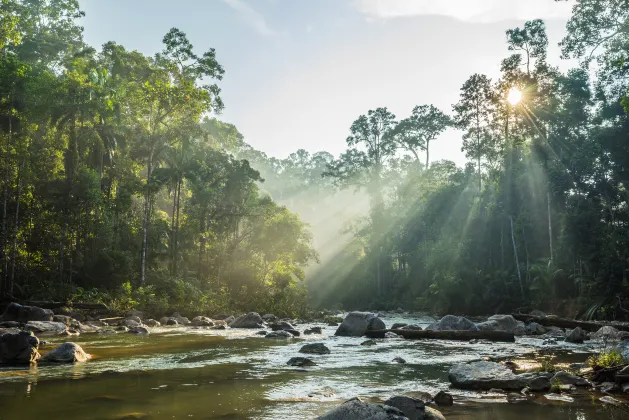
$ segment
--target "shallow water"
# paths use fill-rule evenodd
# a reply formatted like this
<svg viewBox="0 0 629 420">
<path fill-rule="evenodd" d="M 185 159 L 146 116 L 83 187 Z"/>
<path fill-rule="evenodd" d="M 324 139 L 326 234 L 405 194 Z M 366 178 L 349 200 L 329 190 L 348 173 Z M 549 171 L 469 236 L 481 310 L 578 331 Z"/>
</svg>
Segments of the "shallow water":
<svg viewBox="0 0 629 420">
<path fill-rule="evenodd" d="M 256 330 L 206 330 L 180 327 L 153 329 L 148 337 L 129 334 L 104 335 L 86 334 L 73 339 L 94 357 L 87 363 L 68 365 L 42 365 L 25 369 L 0 368 L 0 419 L 198 419 L 311 419 L 355 395 L 374 402 L 393 396 L 421 391 L 433 393 L 448 388 L 447 371 L 451 364 L 488 357 L 493 360 L 529 358 L 540 348 L 541 340 L 532 338 L 518 339 L 518 343 L 471 344 L 464 342 L 392 339 L 378 340 L 376 346 L 360 346 L 364 338 L 333 337 L 336 327 L 324 327 L 324 334 L 285 341 L 270 340 L 255 335 Z M 514 420 L 547 419 L 591 420 L 612 419 L 629 419 L 629 413 L 623 409 L 601 404 L 598 399 L 587 394 L 571 395 L 572 402 L 552 401 L 541 396 L 529 402 L 508 404 L 503 396 L 451 390 L 455 395 L 455 407 L 440 409 L 448 419 Z M 287 366 L 285 361 L 297 355 L 303 343 L 322 341 L 332 350 L 330 355 L 310 355 L 318 365 L 307 370 Z M 583 362 L 594 346 L 564 344 L 561 353 L 562 361 Z M 424 325 L 430 322 L 429 318 L 392 316 L 383 318 L 389 327 L 393 322 L 406 322 Z M 404 357 L 406 364 L 391 363 L 395 356 Z M 70 340 L 52 339 L 52 344 Z M 299 325 L 301 332 L 310 325 Z M 52 347 L 42 347 L 42 354 Z"/>
</svg>

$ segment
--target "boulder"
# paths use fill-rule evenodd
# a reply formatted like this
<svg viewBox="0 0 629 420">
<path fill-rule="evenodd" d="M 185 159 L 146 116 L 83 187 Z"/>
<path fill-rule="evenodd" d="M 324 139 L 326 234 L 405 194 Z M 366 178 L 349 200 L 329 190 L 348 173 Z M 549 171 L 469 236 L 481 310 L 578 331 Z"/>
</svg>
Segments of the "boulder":
<svg viewBox="0 0 629 420">
<path fill-rule="evenodd" d="M 133 321 L 138 324 L 142 324 L 142 319 L 140 317 L 136 316 L 128 316 L 124 319 Z"/>
<path fill-rule="evenodd" d="M 423 420 L 425 417 L 425 405 L 423 401 L 409 397 L 405 396 L 394 396 L 385 401 L 384 404 L 386 406 L 394 407 L 401 411 L 405 417 L 411 420 Z"/>
<path fill-rule="evenodd" d="M 287 363 L 287 365 L 292 366 L 301 367 L 305 367 L 314 366 L 317 364 L 309 358 L 299 357 L 292 357 Z"/>
<path fill-rule="evenodd" d="M 139 322 L 134 319 L 130 319 L 130 318 L 122 321 L 120 325 L 130 328 L 134 328 L 139 327 L 142 325 L 141 321 Z"/>
<path fill-rule="evenodd" d="M 72 318 L 72 317 L 65 315 L 54 315 L 53 318 L 53 322 L 60 322 L 65 324 L 66 326 L 79 329 L 83 326 L 82 325 L 78 320 Z"/>
<path fill-rule="evenodd" d="M 426 330 L 438 331 L 457 330 L 473 331 L 477 331 L 480 329 L 473 322 L 466 318 L 452 315 L 446 315 L 440 320 L 426 327 Z"/>
<path fill-rule="evenodd" d="M 384 338 L 393 339 L 401 337 L 398 334 L 388 331 L 384 334 Z"/>
<path fill-rule="evenodd" d="M 551 384 L 556 385 L 556 384 L 563 385 L 570 385 L 582 387 L 589 386 L 589 382 L 585 379 L 581 377 L 573 375 L 563 371 L 558 371 L 551 379 Z"/>
<path fill-rule="evenodd" d="M 422 327 L 418 325 L 412 324 L 408 325 L 407 325 L 401 328 L 403 330 L 412 330 L 421 331 L 422 329 Z"/>
<path fill-rule="evenodd" d="M 406 360 L 401 357 L 397 356 L 399 357 L 395 357 L 392 361 L 395 363 L 404 364 L 406 364 Z"/>
<path fill-rule="evenodd" d="M 268 333 L 267 331 L 263 330 L 256 332 L 256 335 L 266 336 Z"/>
<path fill-rule="evenodd" d="M 67 342 L 59 345 L 54 349 L 48 353 L 43 356 L 42 361 L 51 362 L 69 363 L 78 362 L 84 362 L 89 359 L 89 355 L 86 354 L 80 346 L 76 344 L 71 342 Z"/>
<path fill-rule="evenodd" d="M 629 361 L 629 340 L 624 340 L 617 345 L 615 349 L 616 350 L 621 353 L 621 354 L 626 361 Z"/>
<path fill-rule="evenodd" d="M 382 330 L 386 328 L 385 323 L 373 313 L 363 312 L 350 312 L 345 318 L 335 333 L 336 336 L 350 336 L 359 337 L 365 335 L 367 331 Z"/>
<path fill-rule="evenodd" d="M 174 318 L 168 318 L 165 323 L 165 325 L 171 326 L 175 326 L 179 325 L 179 322 Z"/>
<path fill-rule="evenodd" d="M 214 325 L 213 321 L 209 318 L 204 316 L 198 316 L 194 318 L 193 319 L 191 323 L 194 326 L 214 326 Z"/>
<path fill-rule="evenodd" d="M 16 321 L 22 323 L 26 323 L 30 321 L 53 321 L 53 317 L 54 315 L 52 310 L 40 308 L 39 307 L 22 305 L 15 303 L 10 303 L 6 308 L 4 313 L 0 318 L 1 321 Z"/>
<path fill-rule="evenodd" d="M 255 312 L 251 312 L 241 316 L 235 319 L 230 325 L 233 328 L 263 328 L 264 326 L 263 320 L 259 314 Z"/>
<path fill-rule="evenodd" d="M 571 331 L 565 339 L 566 342 L 575 343 L 579 344 L 584 342 L 583 341 L 587 338 L 587 334 L 579 327 L 577 327 Z"/>
<path fill-rule="evenodd" d="M 405 323 L 394 323 L 391 328 L 392 329 L 400 329 L 407 326 L 409 324 Z"/>
<path fill-rule="evenodd" d="M 546 333 L 546 328 L 539 324 L 535 322 L 531 322 L 525 325 L 525 331 L 527 335 L 542 335 Z"/>
<path fill-rule="evenodd" d="M 37 334 L 67 335 L 69 332 L 67 327 L 64 323 L 60 322 L 46 321 L 30 321 L 26 323 L 24 329 L 27 331 L 31 331 Z"/>
<path fill-rule="evenodd" d="M 271 332 L 266 335 L 265 334 L 265 338 L 274 339 L 288 339 L 293 338 L 293 335 L 289 332 L 281 330 L 279 331 L 275 331 Z"/>
<path fill-rule="evenodd" d="M 321 334 L 323 332 L 321 327 L 313 327 L 309 329 L 307 329 L 304 331 L 304 335 Z"/>
<path fill-rule="evenodd" d="M 320 420 L 408 420 L 408 417 L 404 416 L 403 412 L 394 407 L 380 404 L 374 404 L 363 402 L 357 397 L 347 401 L 318 418 Z"/>
<path fill-rule="evenodd" d="M 620 331 L 615 328 L 611 326 L 603 326 L 597 331 L 591 334 L 591 338 L 599 340 L 615 340 L 620 338 Z"/>
<path fill-rule="evenodd" d="M 128 332 L 130 333 L 137 334 L 149 334 L 149 332 L 146 328 L 141 326 L 137 326 L 137 327 L 130 328 Z"/>
<path fill-rule="evenodd" d="M 287 329 L 283 331 L 285 331 L 288 332 L 293 335 L 293 336 L 298 337 L 301 335 L 300 332 L 294 329 Z"/>
<path fill-rule="evenodd" d="M 181 316 L 180 314 L 176 312 L 172 316 L 177 322 L 178 324 L 183 325 L 188 325 L 190 324 L 190 320 L 186 317 Z"/>
<path fill-rule="evenodd" d="M 161 325 L 161 323 L 160 322 L 153 319 L 148 319 L 145 321 L 145 325 L 146 325 L 149 327 L 160 327 Z"/>
<path fill-rule="evenodd" d="M 326 354 L 330 354 L 331 352 L 329 348 L 322 343 L 313 343 L 311 344 L 307 344 L 301 347 L 302 348 L 298 351 L 301 353 L 310 354 L 319 354 L 321 355 Z"/>
<path fill-rule="evenodd" d="M 361 342 L 361 346 L 375 346 L 377 343 L 373 340 L 368 340 Z"/>
<path fill-rule="evenodd" d="M 293 325 L 286 321 L 281 321 L 270 324 L 269 326 L 273 331 L 284 330 L 293 330 L 295 329 Z"/>
<path fill-rule="evenodd" d="M 262 316 L 262 319 L 266 322 L 271 322 L 275 320 L 276 318 L 276 316 L 272 314 L 266 314 Z"/>
<path fill-rule="evenodd" d="M 518 326 L 520 326 L 519 322 L 511 315 L 492 315 L 487 321 L 475 324 L 479 330 L 484 331 L 505 331 L 515 333 Z M 524 325 L 522 322 L 522 327 Z"/>
<path fill-rule="evenodd" d="M 450 369 L 448 375 L 450 381 L 456 388 L 469 389 L 488 390 L 492 388 L 496 388 L 506 390 L 520 390 L 528 386 L 531 390 L 538 391 L 550 389 L 550 378 L 548 374 L 529 373 L 516 375 L 508 367 L 494 362 L 484 361 L 453 365 Z"/>
<path fill-rule="evenodd" d="M 40 354 L 38 353 L 39 339 L 30 332 L 21 331 L 16 333 L 0 333 L 0 363 L 11 364 L 28 364 L 33 363 L 40 359 Z"/>
<path fill-rule="evenodd" d="M 446 420 L 446 419 L 441 412 L 431 407 L 425 407 L 425 415 L 424 419 L 427 420 Z"/>
<path fill-rule="evenodd" d="M 433 398 L 435 403 L 439 406 L 452 406 L 453 404 L 453 398 L 451 394 L 447 392 L 443 391 L 439 391 Z"/>
</svg>

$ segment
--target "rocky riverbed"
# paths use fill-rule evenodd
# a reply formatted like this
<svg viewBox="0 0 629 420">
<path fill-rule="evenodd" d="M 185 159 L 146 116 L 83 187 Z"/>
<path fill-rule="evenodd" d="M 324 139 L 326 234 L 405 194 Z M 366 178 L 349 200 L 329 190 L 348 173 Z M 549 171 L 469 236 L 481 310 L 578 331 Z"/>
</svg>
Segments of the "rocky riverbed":
<svg viewBox="0 0 629 420">
<path fill-rule="evenodd" d="M 571 332 L 524 325 L 502 317 L 479 322 L 450 318 L 438 320 L 418 314 L 353 315 L 340 331 L 335 319 L 304 323 L 294 320 L 277 320 L 252 314 L 237 319 L 231 315 L 186 319 L 177 314 L 150 322 L 138 312 L 105 322 L 70 319 L 46 320 L 50 313 L 27 309 L 15 320 L 2 320 L 2 339 L 21 330 L 30 330 L 40 341 L 37 346 L 38 364 L 23 364 L 7 361 L 0 368 L 0 419 L 30 418 L 99 419 L 175 418 L 240 419 L 301 419 L 329 415 L 343 407 L 345 401 L 359 396 L 365 406 L 387 403 L 399 409 L 413 405 L 426 419 L 434 409 L 449 419 L 628 419 L 622 390 L 608 391 L 582 384 L 554 389 L 553 373 L 539 390 L 519 376 L 522 372 L 540 370 L 540 360 L 553 356 L 558 369 L 579 371 L 589 355 L 600 350 L 609 340 L 595 337 L 580 344 L 563 341 Z M 360 329 L 373 330 L 395 327 L 399 329 L 493 329 L 503 328 L 546 335 L 518 335 L 514 342 L 423 340 L 407 340 L 389 332 L 382 338 L 363 338 Z M 20 357 L 35 357 L 26 351 L 34 336 L 22 334 Z M 470 377 L 470 371 L 490 375 L 488 383 L 478 386 L 482 379 Z M 38 323 L 59 322 L 65 325 L 49 329 Z M 394 410 L 385 411 L 387 416 L 399 416 Z M 74 342 L 83 354 L 73 346 L 59 345 Z M 51 361 L 55 351 L 61 360 Z"/>
</svg>

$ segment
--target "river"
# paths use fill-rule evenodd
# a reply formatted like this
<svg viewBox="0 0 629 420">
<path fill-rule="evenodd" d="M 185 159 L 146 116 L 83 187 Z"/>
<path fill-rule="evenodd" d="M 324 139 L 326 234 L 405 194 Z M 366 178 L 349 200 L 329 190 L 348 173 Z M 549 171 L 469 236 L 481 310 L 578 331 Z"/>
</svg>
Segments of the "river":
<svg viewBox="0 0 629 420">
<path fill-rule="evenodd" d="M 70 365 L 43 365 L 27 368 L 0 368 L 0 420 L 160 419 L 307 419 L 316 417 L 354 395 L 375 402 L 396 395 L 411 395 L 415 392 L 435 392 L 448 388 L 447 371 L 453 363 L 485 359 L 531 360 L 541 348 L 541 338 L 519 338 L 516 343 L 474 344 L 450 341 L 389 339 L 377 340 L 376 346 L 360 346 L 365 338 L 333 337 L 336 327 L 324 327 L 324 334 L 283 341 L 278 341 L 255 336 L 255 330 L 208 330 L 185 327 L 153 328 L 151 335 L 115 334 L 84 334 L 79 337 L 45 339 L 52 345 L 67 341 L 77 342 L 93 357 L 89 362 Z M 507 403 L 504 395 L 451 390 L 455 397 L 455 406 L 439 408 L 448 420 L 476 419 L 485 420 L 565 419 L 578 420 L 629 419 L 629 414 L 623 409 L 601 404 L 596 397 L 586 393 L 571 395 L 572 402 L 553 401 L 542 396 L 521 403 Z M 318 365 L 305 369 L 290 367 L 285 364 L 306 342 L 324 342 L 332 350 L 330 355 L 310 355 Z M 575 345 L 561 343 L 558 357 L 565 362 L 583 363 L 596 344 Z M 395 322 L 415 323 L 424 326 L 431 322 L 428 317 L 391 315 L 383 318 L 388 326 Z M 406 364 L 391 363 L 395 356 L 405 358 Z M 301 332 L 312 324 L 301 324 L 297 327 Z M 53 346 L 44 346 L 40 349 L 43 354 Z"/>
</svg>

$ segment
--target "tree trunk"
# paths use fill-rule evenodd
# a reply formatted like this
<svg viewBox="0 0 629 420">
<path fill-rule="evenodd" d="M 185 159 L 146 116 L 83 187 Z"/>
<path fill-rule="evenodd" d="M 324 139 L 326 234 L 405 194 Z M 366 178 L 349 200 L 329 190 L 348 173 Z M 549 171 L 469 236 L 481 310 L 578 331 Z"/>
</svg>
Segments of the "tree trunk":
<svg viewBox="0 0 629 420">
<path fill-rule="evenodd" d="M 430 163 L 429 156 L 429 144 L 430 140 L 427 139 L 426 142 L 426 169 L 430 168 L 429 167 L 429 161 Z"/>
<path fill-rule="evenodd" d="M 549 244 L 550 262 L 554 261 L 553 260 L 553 248 L 552 233 L 551 212 L 551 201 L 550 191 L 547 191 L 547 202 L 548 224 Z"/>
<path fill-rule="evenodd" d="M 18 184 L 16 198 L 16 206 L 14 222 L 14 228 L 13 241 L 11 249 L 11 254 L 10 269 L 8 283 L 7 287 L 9 296 L 13 296 L 13 289 L 15 270 L 15 262 L 17 250 L 17 241 L 19 230 L 19 219 L 21 195 L 23 183 L 23 172 L 25 164 L 26 158 L 25 154 L 20 168 L 18 172 Z"/>
<path fill-rule="evenodd" d="M 170 265 L 170 269 L 171 275 L 174 275 L 174 262 L 175 254 L 174 256 L 175 244 L 175 217 L 177 201 L 177 190 L 176 185 L 173 191 L 173 199 L 171 217 L 171 222 L 169 243 L 170 259 L 171 257 Z"/>
<path fill-rule="evenodd" d="M 521 275 L 518 258 L 517 249 L 515 238 L 513 218 L 512 216 L 509 216 L 511 229 L 511 235 L 513 247 L 514 255 L 514 259 L 518 277 L 522 297 L 524 298 L 524 290 Z"/>
<path fill-rule="evenodd" d="M 7 280 L 7 250 L 6 246 L 7 240 L 7 209 L 9 182 L 9 156 L 12 139 L 12 114 L 10 110 L 8 121 L 8 131 L 7 144 L 4 155 L 3 193 L 2 218 L 0 232 L 0 297 L 4 296 L 8 291 L 6 282 Z M 9 106 L 12 107 L 12 94 L 9 101 Z"/>
<path fill-rule="evenodd" d="M 481 162 L 480 153 L 477 160 L 478 169 L 479 185 L 479 195 L 482 190 L 482 183 L 481 166 Z"/>
<path fill-rule="evenodd" d="M 179 223 L 180 205 L 180 201 L 181 187 L 182 181 L 181 176 L 178 178 L 177 189 L 176 214 L 175 223 L 174 250 L 173 261 L 173 275 L 176 275 L 177 271 L 178 246 L 178 237 Z"/>
<path fill-rule="evenodd" d="M 205 252 L 206 240 L 205 236 L 206 224 L 206 216 L 204 211 L 203 211 L 200 218 L 200 224 L 199 222 L 200 228 L 199 248 L 198 263 L 198 280 L 200 281 L 202 277 L 202 273 L 203 261 Z"/>
<path fill-rule="evenodd" d="M 145 284 L 146 278 L 146 261 L 147 257 L 148 235 L 148 226 L 150 210 L 150 183 L 152 172 L 152 164 L 153 150 L 151 150 L 147 162 L 147 177 L 144 207 L 143 228 L 143 238 L 141 254 L 141 263 L 140 284 Z"/>
</svg>

